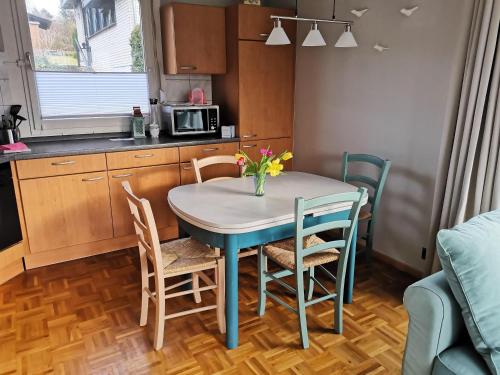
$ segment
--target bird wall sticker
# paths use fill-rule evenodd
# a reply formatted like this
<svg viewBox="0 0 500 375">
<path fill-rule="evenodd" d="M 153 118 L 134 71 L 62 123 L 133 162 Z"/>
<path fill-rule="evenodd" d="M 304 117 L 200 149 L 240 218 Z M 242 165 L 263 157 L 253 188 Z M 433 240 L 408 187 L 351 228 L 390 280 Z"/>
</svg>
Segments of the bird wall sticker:
<svg viewBox="0 0 500 375">
<path fill-rule="evenodd" d="M 384 46 L 377 43 L 373 48 L 379 52 L 383 52 L 389 50 L 389 47 Z"/>
<path fill-rule="evenodd" d="M 408 17 L 412 16 L 415 11 L 419 9 L 419 7 L 417 6 L 415 6 L 411 8 L 404 8 L 400 10 L 401 14 L 402 14 Z"/>
<path fill-rule="evenodd" d="M 367 8 L 363 8 L 365 9 L 360 9 L 358 10 L 354 9 L 350 11 L 352 14 L 359 18 L 363 16 L 369 9 Z"/>
</svg>

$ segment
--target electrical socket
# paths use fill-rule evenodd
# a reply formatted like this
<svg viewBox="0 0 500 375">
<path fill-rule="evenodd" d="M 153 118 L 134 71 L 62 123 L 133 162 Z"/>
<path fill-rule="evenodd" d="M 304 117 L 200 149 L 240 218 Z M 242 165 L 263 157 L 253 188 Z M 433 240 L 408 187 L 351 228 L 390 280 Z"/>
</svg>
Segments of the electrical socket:
<svg viewBox="0 0 500 375">
<path fill-rule="evenodd" d="M 427 252 L 427 248 L 423 247 L 422 248 L 421 257 L 424 261 L 426 258 Z"/>
</svg>

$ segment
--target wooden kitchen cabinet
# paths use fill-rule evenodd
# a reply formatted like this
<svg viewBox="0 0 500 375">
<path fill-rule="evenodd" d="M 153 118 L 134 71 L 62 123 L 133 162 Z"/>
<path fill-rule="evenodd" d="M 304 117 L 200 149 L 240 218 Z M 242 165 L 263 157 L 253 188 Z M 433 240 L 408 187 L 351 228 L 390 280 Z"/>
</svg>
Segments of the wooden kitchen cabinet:
<svg viewBox="0 0 500 375">
<path fill-rule="evenodd" d="M 173 3 L 162 6 L 160 10 L 164 67 L 165 74 L 226 74 L 225 8 L 190 4 Z"/>
<path fill-rule="evenodd" d="M 106 172 L 89 173 L 33 179 L 19 181 L 30 250 L 31 253 L 35 253 L 112 238 L 113 233 L 108 180 Z"/>
<path fill-rule="evenodd" d="M 293 129 L 295 69 L 295 48 L 294 44 L 282 46 L 271 46 L 265 45 L 266 36 L 258 37 L 254 36 L 267 33 L 259 30 L 272 28 L 272 23 L 267 17 L 271 14 L 279 14 L 283 12 L 290 16 L 290 11 L 271 8 L 235 5 L 226 8 L 227 36 L 227 66 L 228 70 L 226 75 L 213 77 L 213 100 L 220 105 L 222 123 L 236 125 L 237 133 L 242 140 L 256 140 L 292 137 Z M 293 27 L 289 35 L 293 41 Z"/>
<path fill-rule="evenodd" d="M 239 95 L 239 135 L 242 140 L 251 139 L 263 139 L 288 137 L 292 136 L 294 106 L 294 46 L 266 46 L 263 42 L 247 41 L 239 41 L 239 80 L 240 84 Z"/>
<path fill-rule="evenodd" d="M 293 143 L 292 138 L 281 138 L 279 139 L 273 139 L 263 140 L 249 141 L 241 142 L 241 149 L 246 153 L 254 160 L 261 158 L 260 149 L 269 147 L 276 155 L 286 150 L 291 152 L 293 148 Z M 292 170 L 293 164 L 293 159 L 284 162 L 284 170 Z"/>
<path fill-rule="evenodd" d="M 273 21 L 270 17 L 271 15 L 282 16 L 295 16 L 295 11 L 291 9 L 276 8 L 270 7 L 263 7 L 240 4 L 235 6 L 233 12 L 237 11 L 238 35 L 239 40 L 247 40 L 266 41 L 273 28 Z M 282 25 L 289 38 L 292 42 L 295 40 L 296 30 L 296 22 L 292 21 L 282 20 Z"/>
<path fill-rule="evenodd" d="M 134 192 L 138 197 L 149 199 L 155 219 L 156 225 L 159 230 L 170 227 L 177 227 L 176 215 L 170 210 L 167 199 L 168 191 L 180 184 L 179 169 L 178 164 L 167 165 L 108 171 L 113 223 L 113 229 L 114 237 L 119 237 L 129 235 L 135 233 L 129 206 L 124 193 L 121 183 L 124 181 L 129 181 Z"/>
</svg>

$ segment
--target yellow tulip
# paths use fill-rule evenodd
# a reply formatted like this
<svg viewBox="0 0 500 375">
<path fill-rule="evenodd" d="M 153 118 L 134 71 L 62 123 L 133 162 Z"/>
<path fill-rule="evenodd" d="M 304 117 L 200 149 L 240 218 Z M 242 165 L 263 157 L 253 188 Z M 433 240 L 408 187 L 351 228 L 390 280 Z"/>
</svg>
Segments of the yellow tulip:
<svg viewBox="0 0 500 375">
<path fill-rule="evenodd" d="M 241 153 L 236 153 L 235 156 L 236 160 L 238 160 L 242 158 L 245 159 L 244 155 L 240 154 Z"/>
<path fill-rule="evenodd" d="M 276 159 L 272 161 L 272 162 L 269 166 L 266 171 L 268 173 L 273 177 L 278 176 L 284 168 L 282 164 L 279 163 L 279 159 Z"/>
<path fill-rule="evenodd" d="M 290 152 L 285 152 L 287 153 L 283 154 L 282 159 L 286 161 L 287 160 L 291 159 L 293 156 L 294 155 Z"/>
</svg>

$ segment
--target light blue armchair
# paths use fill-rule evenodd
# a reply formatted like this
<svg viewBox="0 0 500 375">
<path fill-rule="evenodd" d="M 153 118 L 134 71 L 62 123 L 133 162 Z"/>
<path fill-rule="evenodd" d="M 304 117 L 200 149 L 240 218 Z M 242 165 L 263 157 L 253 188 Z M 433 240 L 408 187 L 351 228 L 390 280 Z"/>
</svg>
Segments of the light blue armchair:
<svg viewBox="0 0 500 375">
<path fill-rule="evenodd" d="M 404 303 L 410 318 L 402 371 L 404 375 L 425 375 L 430 374 L 434 375 L 469 374 L 474 375 L 491 374 L 482 357 L 477 353 L 468 336 L 458 303 L 455 299 L 443 272 L 439 272 L 415 283 L 406 289 L 404 296 Z"/>
</svg>

